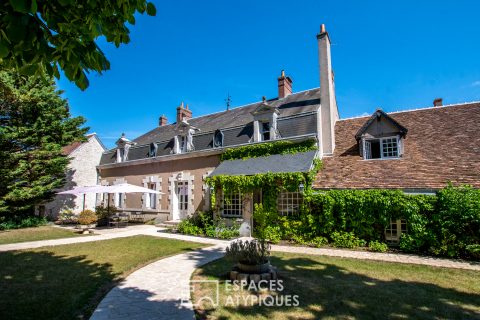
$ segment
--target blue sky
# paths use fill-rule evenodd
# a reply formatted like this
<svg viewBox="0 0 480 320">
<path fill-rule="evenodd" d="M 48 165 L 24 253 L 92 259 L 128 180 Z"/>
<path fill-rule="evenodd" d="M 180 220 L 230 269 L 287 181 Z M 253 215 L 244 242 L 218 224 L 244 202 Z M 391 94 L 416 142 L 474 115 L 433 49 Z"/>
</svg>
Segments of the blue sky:
<svg viewBox="0 0 480 320">
<path fill-rule="evenodd" d="M 83 92 L 63 78 L 57 82 L 70 102 L 72 114 L 87 117 L 87 124 L 110 148 L 123 131 L 131 139 L 157 126 L 159 116 L 165 114 L 171 123 L 175 121 L 176 108 L 182 100 L 189 104 L 194 116 L 225 110 L 225 97 L 230 94 L 233 106 L 239 106 L 260 100 L 262 96 L 277 97 L 277 78 L 283 68 L 292 79 L 294 92 L 319 87 L 318 60 L 316 35 L 321 23 L 325 23 L 332 41 L 332 56 L 338 105 L 342 118 L 370 113 L 380 107 L 388 112 L 430 106 L 434 98 L 441 96 L 446 104 L 480 100 L 480 25 L 477 21 L 480 3 L 475 1 L 223 1 L 177 0 L 173 1 L 154 1 L 157 8 L 157 17 L 139 16 L 135 26 L 131 26 L 131 43 L 117 48 L 100 40 L 99 44 L 111 62 L 111 69 L 102 75 L 90 74 L 90 88 Z"/>
</svg>

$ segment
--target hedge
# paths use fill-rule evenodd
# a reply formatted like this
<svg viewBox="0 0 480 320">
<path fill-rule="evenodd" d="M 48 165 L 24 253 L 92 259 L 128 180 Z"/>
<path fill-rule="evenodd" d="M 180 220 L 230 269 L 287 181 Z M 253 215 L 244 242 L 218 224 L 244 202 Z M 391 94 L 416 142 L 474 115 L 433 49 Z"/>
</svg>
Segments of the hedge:
<svg viewBox="0 0 480 320">
<path fill-rule="evenodd" d="M 480 190 L 468 186 L 456 187 L 450 185 L 433 195 L 411 195 L 392 190 L 336 190 L 309 193 L 305 197 L 304 205 L 299 214 L 288 216 L 279 216 L 273 212 L 268 214 L 259 211 L 261 215 L 269 217 L 268 226 L 269 235 L 277 229 L 279 234 L 269 237 L 305 243 L 310 243 L 313 239 L 326 238 L 332 244 L 339 243 L 341 239 L 358 239 L 360 243 L 384 241 L 384 231 L 391 220 L 406 219 L 408 232 L 401 237 L 399 248 L 404 251 L 452 257 L 477 258 L 480 253 Z"/>
</svg>

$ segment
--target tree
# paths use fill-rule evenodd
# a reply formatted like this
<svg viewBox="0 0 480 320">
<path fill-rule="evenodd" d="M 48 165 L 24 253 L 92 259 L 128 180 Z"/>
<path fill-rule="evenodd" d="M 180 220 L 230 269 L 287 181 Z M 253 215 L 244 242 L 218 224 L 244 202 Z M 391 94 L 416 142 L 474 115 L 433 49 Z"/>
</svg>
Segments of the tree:
<svg viewBox="0 0 480 320">
<path fill-rule="evenodd" d="M 0 78 L 0 216 L 11 217 L 33 214 L 33 206 L 52 199 L 56 188 L 63 186 L 66 178 L 66 171 L 69 160 L 67 156 L 61 153 L 63 147 L 73 142 L 83 140 L 88 128 L 81 128 L 86 120 L 81 117 L 72 118 L 69 113 L 68 102 L 60 96 L 62 92 L 56 89 L 53 79 L 44 80 L 49 77 L 23 76 L 13 72 L 0 71 Z"/>
<path fill-rule="evenodd" d="M 130 41 L 127 23 L 134 25 L 136 12 L 153 16 L 157 13 L 153 4 L 144 0 L 91 0 L 87 1 L 67 0 L 4 0 L 0 5 L 0 64 L 5 68 L 13 68 L 25 75 L 46 74 L 52 77 L 60 78 L 59 68 L 63 70 L 67 78 L 83 90 L 87 88 L 89 84 L 87 74 L 92 71 L 102 73 L 110 68 L 109 62 L 94 40 L 100 37 L 104 37 L 108 43 L 113 43 L 117 47 Z"/>
</svg>

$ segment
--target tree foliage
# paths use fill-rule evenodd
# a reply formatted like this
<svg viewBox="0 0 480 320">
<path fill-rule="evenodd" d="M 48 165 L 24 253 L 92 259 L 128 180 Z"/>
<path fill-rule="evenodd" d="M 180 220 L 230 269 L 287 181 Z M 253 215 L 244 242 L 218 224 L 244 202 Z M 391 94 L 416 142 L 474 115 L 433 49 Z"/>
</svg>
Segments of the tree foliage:
<svg viewBox="0 0 480 320">
<path fill-rule="evenodd" d="M 59 68 L 63 70 L 67 78 L 83 90 L 88 87 L 87 74 L 92 71 L 100 73 L 110 68 L 110 64 L 104 54 L 95 42 L 96 38 L 102 37 L 117 47 L 130 42 L 129 31 L 127 24 L 135 25 L 135 14 L 145 12 L 153 17 L 156 13 L 156 9 L 153 4 L 144 0 L 91 0 L 87 1 L 65 0 L 7 0 L 0 3 L 0 64 L 5 68 L 13 68 L 25 75 L 46 74 L 52 77 L 60 78 Z"/>
<path fill-rule="evenodd" d="M 53 195 L 54 189 L 61 187 L 65 181 L 67 164 L 70 160 L 61 152 L 63 147 L 73 142 L 82 140 L 88 128 L 80 128 L 86 121 L 80 117 L 70 117 L 67 101 L 60 96 L 61 92 L 57 91 L 52 78 L 47 83 L 42 77 L 33 77 L 21 76 L 14 72 L 0 71 L 0 216 L 10 218 L 31 213 L 34 205 L 50 199 Z"/>
</svg>

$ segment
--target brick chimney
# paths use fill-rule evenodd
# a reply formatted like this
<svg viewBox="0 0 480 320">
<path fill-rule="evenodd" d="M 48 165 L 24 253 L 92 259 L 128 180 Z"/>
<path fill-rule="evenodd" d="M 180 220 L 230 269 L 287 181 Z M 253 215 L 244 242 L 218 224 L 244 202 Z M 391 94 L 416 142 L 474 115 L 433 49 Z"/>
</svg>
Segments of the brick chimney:
<svg viewBox="0 0 480 320">
<path fill-rule="evenodd" d="M 162 115 L 159 119 L 159 126 L 163 126 L 167 125 L 168 121 L 167 117 L 164 115 Z"/>
<path fill-rule="evenodd" d="M 441 107 L 443 104 L 443 99 L 441 98 L 438 98 L 434 99 L 433 103 L 434 107 Z"/>
<path fill-rule="evenodd" d="M 320 103 L 319 122 L 320 124 L 318 133 L 319 139 L 319 150 L 322 155 L 332 155 L 335 147 L 335 134 L 334 130 L 336 121 L 339 119 L 339 116 L 335 93 L 334 76 L 332 68 L 331 53 L 331 44 L 328 32 L 327 32 L 324 24 L 322 24 L 320 28 L 320 32 L 317 36 L 319 61 L 320 85 Z"/>
<path fill-rule="evenodd" d="M 177 113 L 176 122 L 178 123 L 182 121 L 182 120 L 186 120 L 187 121 L 192 118 L 192 111 L 189 109 L 188 104 L 184 107 L 184 104 L 183 101 L 179 107 L 177 107 Z"/>
<path fill-rule="evenodd" d="M 278 79 L 278 98 L 281 99 L 286 97 L 291 94 L 292 94 L 292 81 L 290 77 L 286 76 L 284 70 L 281 70 L 281 75 Z"/>
</svg>

